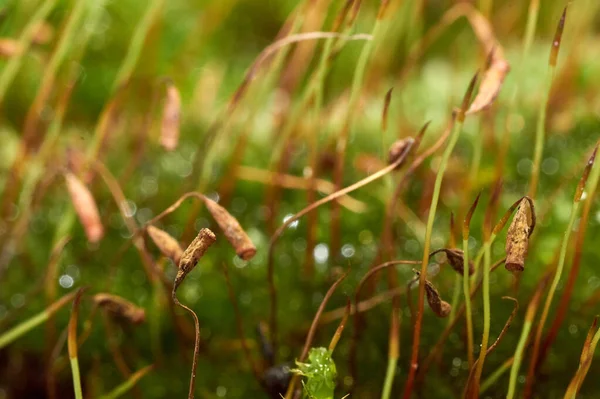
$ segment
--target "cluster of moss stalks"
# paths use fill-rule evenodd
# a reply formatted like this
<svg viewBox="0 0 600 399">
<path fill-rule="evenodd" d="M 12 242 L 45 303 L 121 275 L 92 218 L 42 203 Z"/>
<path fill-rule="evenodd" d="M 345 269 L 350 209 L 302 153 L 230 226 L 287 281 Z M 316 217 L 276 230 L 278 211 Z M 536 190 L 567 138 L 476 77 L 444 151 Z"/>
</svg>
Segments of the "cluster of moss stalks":
<svg viewBox="0 0 600 399">
<path fill-rule="evenodd" d="M 595 198 L 600 172 L 596 154 L 598 143 L 598 60 L 588 54 L 599 34 L 593 22 L 600 3 L 592 0 L 564 3 L 533 0 L 517 5 L 500 2 L 313 0 L 249 3 L 235 0 L 192 3 L 181 1 L 31 0 L 0 3 L 0 397 L 96 398 L 149 397 L 391 398 L 597 397 L 600 390 L 589 378 L 600 333 L 594 313 L 600 299 L 594 261 L 600 252 L 591 242 L 598 226 Z"/>
</svg>

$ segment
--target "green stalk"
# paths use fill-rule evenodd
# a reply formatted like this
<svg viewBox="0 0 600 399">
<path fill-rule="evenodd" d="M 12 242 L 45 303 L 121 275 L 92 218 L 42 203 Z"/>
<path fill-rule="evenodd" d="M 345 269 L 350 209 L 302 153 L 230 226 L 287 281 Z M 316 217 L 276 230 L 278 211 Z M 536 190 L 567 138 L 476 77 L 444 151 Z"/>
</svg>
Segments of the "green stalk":
<svg viewBox="0 0 600 399">
<path fill-rule="evenodd" d="M 468 238 L 463 241 L 464 264 L 463 269 L 463 290 L 465 302 L 465 311 L 467 331 L 467 345 L 468 361 L 469 367 L 472 367 L 474 360 L 474 346 L 473 327 L 471 305 L 470 279 L 469 276 L 469 265 L 468 261 L 469 257 Z"/>
<path fill-rule="evenodd" d="M 456 315 L 456 309 L 458 306 L 460 300 L 460 296 L 463 288 L 463 277 L 458 274 L 455 274 L 455 277 L 452 297 L 451 304 L 452 309 L 448 317 L 447 325 L 452 324 Z"/>
<path fill-rule="evenodd" d="M 480 353 L 475 373 L 474 388 L 473 392 L 478 393 L 479 391 L 479 383 L 482 373 L 484 363 L 488 348 L 491 319 L 490 294 L 490 289 L 489 284 L 491 260 L 490 257 L 490 243 L 486 243 L 484 247 L 483 290 L 483 319 L 484 323 Z"/>
<path fill-rule="evenodd" d="M 427 273 L 427 267 L 429 260 L 432 230 L 440 194 L 442 182 L 449 159 L 457 142 L 464 123 L 465 114 L 470 102 L 471 97 L 477 80 L 478 74 L 476 74 L 471 81 L 463 101 L 462 107 L 457 116 L 457 120 L 452 131 L 447 145 L 444 152 L 437 172 L 432 199 L 429 212 L 424 243 L 424 249 L 419 282 L 418 310 L 416 315 L 413 333 L 413 343 L 408 377 L 404 392 L 404 399 L 410 398 L 418 364 L 421 325 L 424 311 L 425 281 Z"/>
<path fill-rule="evenodd" d="M 514 357 L 511 357 L 506 361 L 486 379 L 481 385 L 479 392 L 479 394 L 483 394 L 486 391 L 510 368 L 514 361 Z"/>
<path fill-rule="evenodd" d="M 217 118 L 218 121 L 228 116 L 216 130 L 212 133 L 212 137 L 208 139 L 205 150 L 202 150 L 204 157 L 195 157 L 198 161 L 195 166 L 197 170 L 198 181 L 193 183 L 196 185 L 196 191 L 204 192 L 209 182 L 213 170 L 213 166 L 220 157 L 218 149 L 222 148 L 222 143 L 229 138 L 222 134 L 227 131 L 234 120 L 235 111 L 240 107 L 231 108 L 230 103 L 220 114 Z M 267 94 L 270 87 L 271 89 L 276 76 L 276 72 L 280 70 L 282 63 L 287 56 L 291 48 L 290 46 L 285 46 L 277 52 L 271 67 L 265 76 L 264 91 L 259 94 L 259 96 Z M 288 35 L 295 34 L 302 25 L 304 18 L 299 15 L 293 22 Z M 251 101 L 251 105 L 256 106 L 262 102 L 260 101 Z M 286 128 L 283 129 L 282 138 L 286 136 Z M 256 112 L 256 107 L 253 107 L 253 116 Z M 276 145 L 274 153 L 276 153 L 278 148 Z"/>
<path fill-rule="evenodd" d="M 576 189 L 570 216 L 568 224 L 564 234 L 560 249 L 558 264 L 545 302 L 542 314 L 538 323 L 529 367 L 528 371 L 524 397 L 527 398 L 531 397 L 536 374 L 536 369 L 538 366 L 538 361 L 542 335 L 545 323 L 559 282 L 561 278 L 564 266 L 568 245 L 575 221 L 577 218 L 582 196 L 586 187 L 590 172 L 593 168 L 598 148 L 597 145 L 587 163 Z"/>
<path fill-rule="evenodd" d="M 372 40 L 366 42 L 363 47 L 359 56 L 353 77 L 349 101 L 343 125 L 337 143 L 335 166 L 333 175 L 334 183 L 337 189 L 341 189 L 343 185 L 344 166 L 347 144 L 356 114 L 356 109 L 363 84 L 365 72 L 375 41 L 379 34 L 383 22 L 377 17 L 372 32 Z M 336 259 L 339 249 L 339 233 L 341 221 L 341 211 L 339 203 L 334 202 L 331 204 L 330 225 L 330 252 L 332 255 L 332 259 Z"/>
<path fill-rule="evenodd" d="M 56 0 L 47 0 L 36 10 L 38 11 L 34 14 L 25 28 L 18 43 L 18 44 L 21 49 L 20 53 L 9 59 L 0 76 L 0 104 L 2 103 L 5 95 L 16 74 L 20 68 L 24 58 L 32 42 L 40 23 L 45 20 L 48 15 L 53 9 L 56 3 Z"/>
<path fill-rule="evenodd" d="M 513 399 L 515 394 L 517 380 L 525 346 L 532 326 L 533 320 L 525 320 L 523 328 L 517 346 L 514 356 L 514 361 L 511 367 L 510 375 L 509 380 L 509 386 L 507 395 L 506 399 Z"/>
<path fill-rule="evenodd" d="M 143 17 L 137 25 L 127 52 L 120 67 L 114 82 L 111 93 L 112 97 L 116 95 L 120 89 L 128 83 L 141 54 L 144 43 L 149 30 L 156 18 L 163 4 L 163 0 L 152 0 L 147 9 Z M 105 135 L 105 130 L 101 118 L 95 129 L 92 141 L 89 146 L 87 152 L 87 162 L 88 164 L 97 157 L 101 145 Z M 100 117 L 103 117 L 108 107 L 113 104 L 111 99 L 105 107 Z"/>
<path fill-rule="evenodd" d="M 113 390 L 107 394 L 101 396 L 100 399 L 115 399 L 120 397 L 130 391 L 141 378 L 145 376 L 148 372 L 152 370 L 153 366 L 151 365 L 143 368 L 139 370 L 133 374 L 124 382 L 118 386 Z"/>
<path fill-rule="evenodd" d="M 36 315 L 14 327 L 0 336 L 0 350 L 18 338 L 44 322 L 50 317 L 49 313 L 45 310 Z"/>
<path fill-rule="evenodd" d="M 540 167 L 542 158 L 545 139 L 545 124 L 547 107 L 555 71 L 555 67 L 551 66 L 547 78 L 545 89 L 538 113 L 538 117 L 536 131 L 533 163 L 529 191 L 529 196 L 534 200 L 536 195 L 540 171 Z"/>
<path fill-rule="evenodd" d="M 559 282 L 561 278 L 564 267 L 569 241 L 575 221 L 577 218 L 580 205 L 580 201 L 576 201 L 573 205 L 567 227 L 564 233 L 560 251 L 559 260 L 556 271 L 549 290 L 540 319 L 537 326 L 536 335 L 533 352 L 532 364 L 535 365 L 537 356 L 539 349 L 539 345 L 544 326 Z"/>
<path fill-rule="evenodd" d="M 540 106 L 536 130 L 536 139 L 535 143 L 533 164 L 529 190 L 529 195 L 533 200 L 537 191 L 540 169 L 543 152 L 545 136 L 545 126 L 546 114 L 553 80 L 555 73 L 559 51 L 567 13 L 567 6 L 566 6 L 559 22 L 552 44 L 549 60 L 549 67 L 546 85 L 544 93 L 543 101 L 540 102 Z"/>
<path fill-rule="evenodd" d="M 569 245 L 569 239 L 573 230 L 573 226 L 577 217 L 579 209 L 580 201 L 578 201 L 573 204 L 573 208 L 571 210 L 571 216 L 567 225 L 567 229 L 564 234 L 562 243 L 560 249 L 560 256 L 557 269 L 551 284 L 550 287 L 542 315 L 541 321 L 537 331 L 543 329 L 543 323 L 548 315 L 553 298 L 565 265 L 565 259 L 567 255 L 567 248 Z"/>
<path fill-rule="evenodd" d="M 396 368 L 398 359 L 391 357 L 388 360 L 388 364 L 387 368 L 386 373 L 381 399 L 389 399 L 391 392 Z"/>
<path fill-rule="evenodd" d="M 70 358 L 70 361 L 72 373 L 72 377 L 74 388 L 75 398 L 78 399 L 83 399 L 82 387 L 81 386 L 80 373 L 78 359 L 77 357 L 73 357 L 75 358 Z"/>
<path fill-rule="evenodd" d="M 78 358 L 77 326 L 78 322 L 79 304 L 81 300 L 84 289 L 79 289 L 76 294 L 73 304 L 71 314 L 68 325 L 68 351 L 71 367 L 73 384 L 75 396 L 75 399 L 83 399 Z"/>
<path fill-rule="evenodd" d="M 44 322 L 66 304 L 73 299 L 75 293 L 69 293 L 50 305 L 46 309 L 32 317 L 0 335 L 0 350 L 14 341 L 18 338 Z"/>
<path fill-rule="evenodd" d="M 126 55 L 121 65 L 116 78 L 113 84 L 112 91 L 113 94 L 123 85 L 129 80 L 138 61 L 147 35 L 149 30 L 156 19 L 161 8 L 164 0 L 151 0 L 151 1 L 143 17 L 137 25 Z"/>
</svg>

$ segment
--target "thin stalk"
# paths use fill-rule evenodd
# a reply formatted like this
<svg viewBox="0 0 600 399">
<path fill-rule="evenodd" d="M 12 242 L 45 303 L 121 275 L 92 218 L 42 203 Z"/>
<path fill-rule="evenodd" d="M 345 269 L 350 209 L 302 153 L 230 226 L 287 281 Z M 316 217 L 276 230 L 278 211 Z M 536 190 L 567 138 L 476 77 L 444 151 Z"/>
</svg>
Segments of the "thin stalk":
<svg viewBox="0 0 600 399">
<path fill-rule="evenodd" d="M 441 357 L 441 352 L 444 344 L 450 335 L 451 331 L 457 323 L 459 318 L 462 316 L 465 310 L 465 306 L 463 303 L 457 311 L 455 319 L 448 325 L 440 335 L 440 337 L 426 358 L 423 362 L 422 367 L 419 368 L 419 377 L 418 381 L 422 382 L 435 359 Z M 472 300 L 482 287 L 482 280 L 480 280 L 474 285 L 472 285 L 470 296 Z M 505 262 L 505 257 L 492 264 L 491 271 L 495 270 Z"/>
<path fill-rule="evenodd" d="M 1 349 L 8 345 L 23 335 L 44 322 L 65 305 L 72 300 L 76 293 L 72 292 L 64 296 L 52 304 L 47 308 L 41 312 L 0 335 L 0 349 Z"/>
<path fill-rule="evenodd" d="M 153 369 L 154 365 L 149 365 L 139 370 L 134 373 L 124 382 L 118 386 L 110 392 L 100 397 L 100 399 L 115 399 L 120 397 L 125 394 L 133 388 L 137 382 Z"/>
<path fill-rule="evenodd" d="M 535 367 L 537 363 L 537 359 L 539 352 L 541 338 L 543 333 L 543 329 L 550 310 L 551 304 L 563 272 L 564 266 L 569 240 L 575 221 L 577 218 L 580 202 L 579 201 L 574 203 L 571 212 L 570 218 L 562 240 L 559 258 L 559 262 L 547 296 L 541 316 L 537 326 L 536 334 L 528 374 L 531 379 L 535 378 Z M 529 397 L 529 392 L 533 386 L 533 381 L 528 381 L 529 390 L 526 387 L 525 398 Z"/>
<path fill-rule="evenodd" d="M 80 373 L 78 360 L 77 356 L 73 358 L 70 358 L 70 362 L 72 373 L 72 378 L 74 387 L 75 399 L 83 399 L 83 396 L 81 384 Z"/>
<path fill-rule="evenodd" d="M 56 0 L 46 0 L 37 10 L 37 12 L 32 16 L 24 30 L 19 40 L 18 45 L 21 49 L 20 53 L 13 57 L 11 57 L 4 67 L 1 75 L 0 76 L 0 104 L 2 104 L 6 93 L 9 87 L 20 68 L 30 46 L 39 27 L 41 22 L 45 20 L 56 4 Z"/>
<path fill-rule="evenodd" d="M 347 277 L 348 273 L 346 272 L 332 284 L 326 293 L 314 317 L 310 328 L 306 338 L 302 352 L 297 362 L 303 362 L 307 357 L 313 341 L 317 328 L 319 324 L 319 320 L 329 300 L 341 282 Z M 291 399 L 295 389 L 295 386 L 300 376 L 298 374 L 294 374 L 290 382 L 284 399 Z"/>
<path fill-rule="evenodd" d="M 538 113 L 535 139 L 534 156 L 530 182 L 529 195 L 531 198 L 535 199 L 537 191 L 540 169 L 545 139 L 545 126 L 546 114 L 550 93 L 555 72 L 555 68 L 551 66 L 547 77 L 545 89 Z"/>
<path fill-rule="evenodd" d="M 557 287 L 561 277 L 564 266 L 568 244 L 578 212 L 583 194 L 591 171 L 593 167 L 598 148 L 598 146 L 596 146 L 584 170 L 575 192 L 570 218 L 565 232 L 561 246 L 558 264 L 544 307 L 537 329 L 529 368 L 526 388 L 524 397 L 527 398 L 531 397 L 537 367 L 537 363 L 544 326 Z"/>
<path fill-rule="evenodd" d="M 474 363 L 473 336 L 473 328 L 471 308 L 471 286 L 469 276 L 470 269 L 469 258 L 469 247 L 470 225 L 473 214 L 478 204 L 480 194 L 479 194 L 468 211 L 465 218 L 462 231 L 463 245 L 463 277 L 462 275 L 463 290 L 465 301 L 465 309 L 467 333 L 467 351 L 469 368 L 471 369 Z"/>
<path fill-rule="evenodd" d="M 423 255 L 419 280 L 418 310 L 416 315 L 416 319 L 413 332 L 413 343 L 409 370 L 409 374 L 403 395 L 404 399 L 410 399 L 412 388 L 418 367 L 418 360 L 421 328 L 424 309 L 425 283 L 430 252 L 431 238 L 442 182 L 449 159 L 457 142 L 464 123 L 465 115 L 467 109 L 477 80 L 478 74 L 476 74 L 471 81 L 465 96 L 447 146 L 442 156 L 436 177 L 433 195 L 430 207 L 425 237 Z"/>
<path fill-rule="evenodd" d="M 477 398 L 479 393 L 479 383 L 483 370 L 483 366 L 487 352 L 491 320 L 490 293 L 490 289 L 489 285 L 491 260 L 490 255 L 490 243 L 484 245 L 484 258 L 483 281 L 483 319 L 484 323 L 480 353 L 475 372 L 474 387 L 473 393 Z"/>
<path fill-rule="evenodd" d="M 113 94 L 122 86 L 128 82 L 138 61 L 147 35 L 149 30 L 156 19 L 163 4 L 164 0 L 152 0 L 149 5 L 143 17 L 137 25 L 129 46 L 127 53 L 121 65 L 113 84 L 112 91 Z"/>
<path fill-rule="evenodd" d="M 56 78 L 56 74 L 77 38 L 78 27 L 80 31 L 81 22 L 85 14 L 87 2 L 79 0 L 75 2 L 73 9 L 67 20 L 63 33 L 48 63 L 45 67 L 40 87 L 32 104 L 29 109 L 26 119 L 23 136 L 24 140 L 23 142 L 24 146 L 28 146 L 28 142 L 35 134 L 35 128 L 41 114 L 41 109 L 47 101 L 51 93 Z M 23 149 L 27 152 L 27 147 Z"/>
<path fill-rule="evenodd" d="M 529 191 L 529 195 L 533 200 L 536 196 L 543 152 L 545 137 L 545 128 L 546 114 L 553 81 L 556 69 L 557 60 L 566 18 L 567 7 L 565 7 L 557 28 L 550 54 L 549 67 L 546 84 L 539 110 L 536 131 L 536 135 L 534 151 L 534 156 Z"/>
<path fill-rule="evenodd" d="M 598 184 L 600 177 L 600 163 L 594 166 L 591 172 L 588 186 L 586 192 L 587 193 L 583 207 L 576 238 L 572 263 L 568 279 L 564 288 L 556 314 L 548 333 L 544 340 L 538 361 L 538 366 L 542 364 L 548 352 L 548 350 L 554 341 L 569 309 L 569 304 L 579 272 L 581 261 L 590 212 L 595 199 Z"/>
<path fill-rule="evenodd" d="M 366 42 L 361 50 L 354 73 L 351 88 L 350 96 L 344 123 L 337 142 L 336 153 L 336 158 L 334 172 L 334 183 L 337 189 L 341 189 L 343 182 L 346 150 L 349 137 L 352 129 L 358 103 L 364 79 L 365 71 L 374 46 L 374 42 L 378 36 L 382 23 L 381 19 L 377 17 L 371 33 L 373 40 Z M 338 256 L 340 244 L 339 244 L 341 217 L 341 209 L 338 203 L 334 202 L 331 207 L 330 222 L 330 251 L 333 260 Z"/>
<path fill-rule="evenodd" d="M 67 340 L 69 358 L 71 366 L 73 386 L 74 388 L 75 399 L 83 399 L 83 395 L 81 385 L 80 373 L 78 359 L 77 327 L 78 320 L 79 306 L 84 289 L 79 289 L 76 294 L 73 304 L 68 326 L 68 342 Z"/>
<path fill-rule="evenodd" d="M 515 394 L 516 388 L 517 379 L 526 343 L 528 339 L 531 329 L 533 322 L 533 317 L 530 318 L 532 319 L 526 318 L 523 327 L 515 352 L 513 359 L 514 359 L 510 372 L 508 393 L 506 399 L 513 399 Z"/>
<path fill-rule="evenodd" d="M 521 56 L 521 61 L 517 66 L 517 71 L 516 73 L 518 82 L 523 82 L 525 75 L 524 61 L 529 53 L 535 34 L 539 12 L 539 6 L 540 0 L 531 0 L 529 6 L 524 39 L 523 40 L 523 46 Z M 514 87 L 506 116 L 504 131 L 499 151 L 498 161 L 496 167 L 497 178 L 503 175 L 504 164 L 510 144 L 511 134 L 509 127 L 509 121 L 512 116 L 516 114 L 518 103 L 520 84 L 516 84 Z"/>
<path fill-rule="evenodd" d="M 267 264 L 267 282 L 269 287 L 270 305 L 270 330 L 272 338 L 272 346 L 277 349 L 277 293 L 274 280 L 275 267 L 274 256 L 275 245 L 278 239 L 289 225 L 320 206 L 337 199 L 382 177 L 396 169 L 404 162 L 411 151 L 414 141 L 411 141 L 406 147 L 404 151 L 395 162 L 365 178 L 345 188 L 335 192 L 309 205 L 284 222 L 275 232 L 272 236 L 269 242 Z"/>
<path fill-rule="evenodd" d="M 393 381 L 393 377 L 394 377 L 398 359 L 389 357 L 388 362 L 384 384 L 383 391 L 380 399 L 389 399 L 391 393 Z"/>
<path fill-rule="evenodd" d="M 510 357 L 512 358 L 507 359 L 504 363 L 487 378 L 483 382 L 480 387 L 479 394 L 482 394 L 494 385 L 498 380 L 506 371 L 510 369 L 514 361 L 514 357 Z"/>
<path fill-rule="evenodd" d="M 565 394 L 564 399 L 576 399 L 579 389 L 585 378 L 588 372 L 592 362 L 598 341 L 600 341 L 600 329 L 596 329 L 598 319 L 598 316 L 596 316 L 586 338 L 580 359 L 580 363 L 575 375 L 572 379 Z M 596 330 L 594 334 L 594 329 Z"/>
<path fill-rule="evenodd" d="M 451 312 L 448 317 L 447 325 L 449 325 L 456 316 L 456 309 L 459 303 L 461 294 L 463 290 L 463 276 L 459 275 L 460 274 L 455 274 L 453 291 L 451 303 L 452 308 Z"/>
<path fill-rule="evenodd" d="M 467 332 L 467 353 L 469 368 L 471 368 L 474 362 L 474 344 L 473 326 L 471 306 L 470 284 L 470 280 L 468 272 L 469 268 L 468 261 L 469 252 L 468 247 L 468 239 L 463 240 L 463 250 L 465 262 L 463 268 L 463 274 L 462 285 L 465 301 L 465 312 Z"/>
</svg>

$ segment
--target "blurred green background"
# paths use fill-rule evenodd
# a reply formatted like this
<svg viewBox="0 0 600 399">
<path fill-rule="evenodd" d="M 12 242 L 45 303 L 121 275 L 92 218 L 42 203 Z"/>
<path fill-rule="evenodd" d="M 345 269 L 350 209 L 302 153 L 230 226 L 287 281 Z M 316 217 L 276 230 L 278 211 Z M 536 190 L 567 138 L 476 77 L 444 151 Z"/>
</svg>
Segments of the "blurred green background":
<svg viewBox="0 0 600 399">
<path fill-rule="evenodd" d="M 331 164 L 364 40 L 338 41 L 323 86 L 323 105 L 315 123 L 303 107 L 287 138 L 284 129 L 319 63 L 325 41 L 315 40 L 285 46 L 260 66 L 244 97 L 231 108 L 232 99 L 255 59 L 295 20 L 297 32 L 329 31 L 346 0 L 146 0 L 95 1 L 73 0 L 6 0 L 0 3 L 0 38 L 19 40 L 40 8 L 52 3 L 43 23 L 48 35 L 32 41 L 0 101 L 0 189 L 3 207 L 0 232 L 0 333 L 43 310 L 56 298 L 84 285 L 93 293 L 110 291 L 146 309 L 146 323 L 136 326 L 114 324 L 108 336 L 97 314 L 89 338 L 78 351 L 85 397 L 99 397 L 125 380 L 112 360 L 110 339 L 120 349 L 131 371 L 155 363 L 155 367 L 128 395 L 149 398 L 186 397 L 193 344 L 193 326 L 186 313 L 168 310 L 169 293 L 148 279 L 136 250 L 126 246 L 132 236 L 105 184 L 98 177 L 89 183 L 107 233 L 97 245 L 88 242 L 79 223 L 67 220 L 73 209 L 61 174 L 92 146 L 100 117 L 114 104 L 106 135 L 96 154 L 118 180 L 127 201 L 123 205 L 140 227 L 189 190 L 198 189 L 220 202 L 241 222 L 259 251 L 249 263 L 238 259 L 204 209 L 196 210 L 191 199 L 158 225 L 186 244 L 198 229 L 211 226 L 219 238 L 179 290 L 179 298 L 199 314 L 202 341 L 195 395 L 201 398 L 267 398 L 254 378 L 240 346 L 233 309 L 221 267 L 227 264 L 253 357 L 263 365 L 257 325 L 268 320 L 267 249 L 274 228 L 307 205 L 307 190 L 273 189 L 260 174 L 272 170 L 300 177 L 310 175 L 311 156 L 318 157 L 318 177 L 333 182 Z M 349 138 L 343 186 L 362 179 L 387 163 L 387 149 L 396 139 L 414 135 L 425 121 L 432 121 L 419 151 L 431 146 L 441 134 L 474 72 L 485 65 L 486 55 L 464 17 L 448 27 L 410 66 L 410 54 L 457 2 L 446 0 L 392 0 L 373 44 Z M 529 188 L 538 105 L 543 101 L 550 46 L 565 1 L 542 2 L 531 51 L 521 55 L 529 2 L 480 1 L 472 6 L 483 11 L 490 3 L 489 20 L 512 68 L 493 107 L 468 118 L 446 173 L 432 239 L 433 250 L 447 245 L 450 212 L 460 221 L 478 192 L 483 195 L 473 220 L 470 245 L 474 253 L 481 248 L 484 211 L 500 172 L 503 188 L 494 221 Z M 491 275 L 492 339 L 498 335 L 513 307 L 502 295 L 517 297 L 521 306 L 511 329 L 485 363 L 484 379 L 513 354 L 534 287 L 555 259 L 569 216 L 574 190 L 600 130 L 599 4 L 594 0 L 578 1 L 571 4 L 546 119 L 547 136 L 536 203 L 538 221 L 525 271 L 517 282 L 503 267 Z M 276 284 L 279 295 L 279 361 L 291 362 L 299 356 L 312 316 L 341 268 L 351 272 L 327 305 L 327 310 L 341 308 L 376 258 L 386 205 L 401 174 L 392 175 L 350 194 L 366 206 L 362 213 L 343 208 L 338 253 L 331 250 L 329 205 L 317 210 L 316 247 L 307 251 L 307 218 L 287 229 L 275 249 Z M 55 375 L 54 398 L 73 397 L 71 375 L 59 337 L 69 319 L 68 305 L 56 317 L 0 350 L 0 398 L 50 397 L 48 375 Z M 590 215 L 580 271 L 570 309 L 537 379 L 535 398 L 561 398 L 577 367 L 585 335 L 598 308 L 600 250 L 594 243 L 600 231 L 600 214 L 595 205 Z M 406 186 L 394 226 L 394 258 L 420 260 L 431 192 L 442 149 L 418 168 Z M 358 354 L 359 375 L 353 398 L 379 398 L 387 364 L 389 300 L 367 312 Z M 450 334 L 440 363 L 430 369 L 417 394 L 424 398 L 460 397 L 468 374 L 462 322 Z M 181 137 L 177 150 L 168 153 L 159 144 L 165 76 L 170 78 L 181 94 Z M 402 295 L 401 346 L 393 393 L 399 396 L 408 372 L 412 331 L 408 305 Z M 79 2 L 83 11 L 54 74 L 49 95 L 39 109 L 32 108 Z M 37 120 L 19 176 L 40 175 L 29 196 L 10 177 L 23 149 L 28 112 Z M 349 389 L 348 351 L 352 332 L 349 324 L 334 354 L 340 379 L 335 397 L 343 397 Z M 447 322 L 426 309 L 420 353 L 426 357 Z M 380 2 L 363 1 L 356 21 L 344 34 L 372 33 Z M 45 160 L 35 157 L 57 118 L 61 97 L 75 84 L 55 141 L 48 144 Z M 431 264 L 431 278 L 445 300 L 451 301 L 454 284 L 453 271 Z M 49 283 L 47 269 L 51 252 L 66 225 L 70 238 Z M 595 362 L 578 398 L 595 398 L 600 392 L 594 378 L 600 371 Z M 178 270 L 147 240 L 148 249 L 170 281 Z M 338 323 L 320 325 L 313 345 L 326 347 Z M 482 326 L 481 296 L 474 298 L 475 341 L 478 346 Z M 482 397 L 506 397 L 507 372 Z M 380 128 L 385 93 L 393 87 L 386 132 Z M 138 42 L 140 51 L 125 79 L 119 82 L 125 63 Z M 504 256 L 504 231 L 491 249 L 493 261 Z M 414 277 L 410 267 L 397 269 L 401 287 Z M 511 138 L 503 166 L 497 169 L 504 135 Z M 83 299 L 80 332 L 90 314 L 91 302 Z M 570 245 L 558 299 L 574 254 Z M 0 59 L 0 74 L 4 74 L 16 54 Z M 518 386 L 521 390 L 528 364 L 526 356 Z M 314 272 L 306 268 L 306 256 L 314 258 Z M 59 357 L 50 356 L 58 341 Z M 387 288 L 383 278 L 376 290 Z M 318 152 L 310 153 L 313 138 Z"/>
</svg>

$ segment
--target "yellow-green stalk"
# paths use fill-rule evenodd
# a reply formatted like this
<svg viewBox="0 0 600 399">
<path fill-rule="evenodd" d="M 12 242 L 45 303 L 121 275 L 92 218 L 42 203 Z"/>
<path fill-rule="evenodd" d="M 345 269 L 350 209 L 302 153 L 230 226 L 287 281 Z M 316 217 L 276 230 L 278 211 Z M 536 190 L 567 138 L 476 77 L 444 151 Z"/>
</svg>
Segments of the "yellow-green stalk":
<svg viewBox="0 0 600 399">
<path fill-rule="evenodd" d="M 8 345 L 23 335 L 47 320 L 61 308 L 68 303 L 74 298 L 75 294 L 74 291 L 64 296 L 46 308 L 46 309 L 27 320 L 0 335 L 0 349 L 1 349 Z"/>
<path fill-rule="evenodd" d="M 469 243 L 470 223 L 474 212 L 477 206 L 480 196 L 478 195 L 467 214 L 463 224 L 463 256 L 464 260 L 463 265 L 463 280 L 462 278 L 463 287 L 462 285 L 465 302 L 465 312 L 467 332 L 467 349 L 469 369 L 474 365 L 474 354 L 473 344 L 474 340 L 473 335 L 473 328 L 471 306 L 471 292 L 469 274 L 470 269 L 469 264 Z"/>
<path fill-rule="evenodd" d="M 76 294 L 74 301 L 68 326 L 68 351 L 71 368 L 75 399 L 83 399 L 78 358 L 77 326 L 78 319 L 79 305 L 83 293 L 83 289 L 79 289 Z"/>
<path fill-rule="evenodd" d="M 41 22 L 44 21 L 53 9 L 56 4 L 56 0 L 45 0 L 43 4 L 39 7 L 26 26 L 20 38 L 18 43 L 20 50 L 19 54 L 9 59 L 2 72 L 0 75 L 0 104 L 2 104 L 5 95 L 9 87 L 20 68 L 30 46 L 39 27 Z"/>
<path fill-rule="evenodd" d="M 478 76 L 476 73 L 469 85 L 460 110 L 459 110 L 456 118 L 456 122 L 441 160 L 436 177 L 432 199 L 430 207 L 424 243 L 424 249 L 419 280 L 419 285 L 418 308 L 413 333 L 413 341 L 411 357 L 409 369 L 409 374 L 403 395 L 404 399 L 409 399 L 411 396 L 412 389 L 418 365 L 418 361 L 420 338 L 420 333 L 424 309 L 425 283 L 430 252 L 431 238 L 442 182 L 447 164 L 460 135 L 464 121 L 467 108 L 468 109 Z"/>
<path fill-rule="evenodd" d="M 538 322 L 530 364 L 528 372 L 528 377 L 525 392 L 525 398 L 530 397 L 534 383 L 541 340 L 545 323 L 549 313 L 553 298 L 561 278 L 564 267 L 568 245 L 575 221 L 577 218 L 582 196 L 584 192 L 589 175 L 594 163 L 598 147 L 596 147 L 585 168 L 576 190 L 569 220 L 562 240 L 558 264 L 551 284 L 549 290 L 539 322 Z"/>
<path fill-rule="evenodd" d="M 100 399 L 116 399 L 124 395 L 134 387 L 136 383 L 153 369 L 154 365 L 149 365 L 139 370 L 134 373 L 125 381 L 110 392 L 106 394 L 101 396 Z"/>
<path fill-rule="evenodd" d="M 559 51 L 566 18 L 567 7 L 565 7 L 557 28 L 555 36 L 552 45 L 549 61 L 549 68 L 544 92 L 538 113 L 538 117 L 536 129 L 536 133 L 533 162 L 529 190 L 529 196 L 533 199 L 535 199 L 537 191 L 545 138 L 545 127 L 546 115 L 550 94 L 555 73 L 558 55 Z"/>
</svg>

